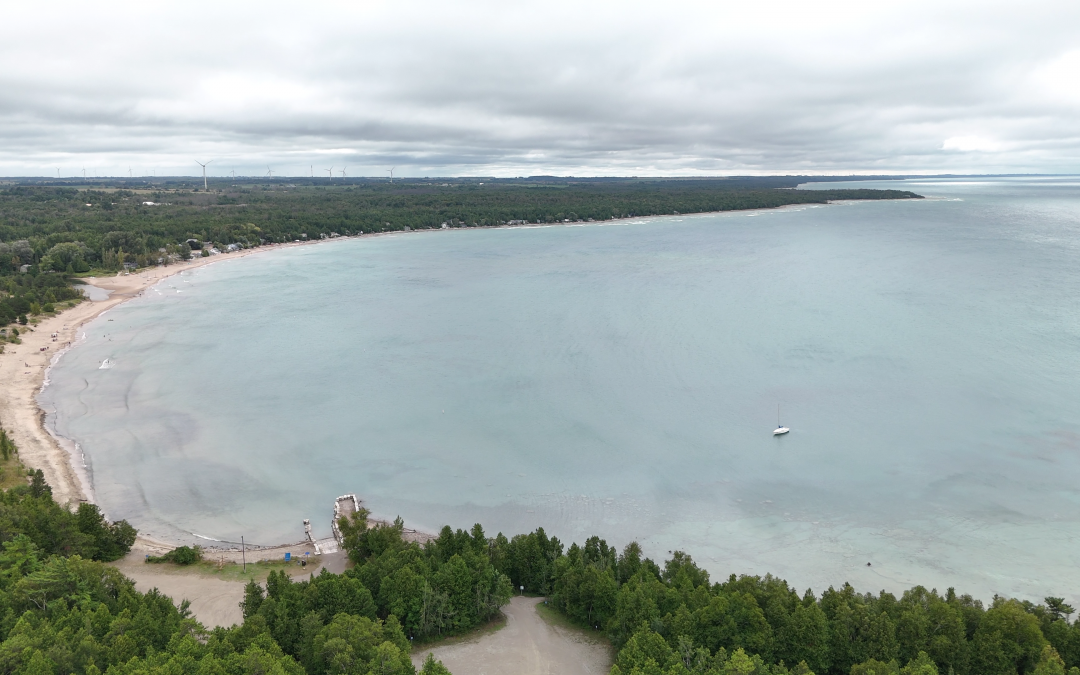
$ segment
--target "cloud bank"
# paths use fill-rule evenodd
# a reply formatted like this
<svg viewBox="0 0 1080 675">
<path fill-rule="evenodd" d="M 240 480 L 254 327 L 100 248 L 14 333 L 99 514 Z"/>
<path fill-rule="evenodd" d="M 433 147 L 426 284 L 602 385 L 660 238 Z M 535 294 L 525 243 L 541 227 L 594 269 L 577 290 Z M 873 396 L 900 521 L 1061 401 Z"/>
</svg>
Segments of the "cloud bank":
<svg viewBox="0 0 1080 675">
<path fill-rule="evenodd" d="M 212 159 L 211 173 L 305 175 L 347 168 L 348 175 L 427 175 L 703 175 L 765 173 L 1080 172 L 1080 4 L 1073 2 L 960 2 L 801 2 L 542 2 L 381 2 L 258 4 L 8 3 L 0 20 L 0 175 L 128 175 L 193 175 L 202 170 L 193 161 Z"/>
</svg>

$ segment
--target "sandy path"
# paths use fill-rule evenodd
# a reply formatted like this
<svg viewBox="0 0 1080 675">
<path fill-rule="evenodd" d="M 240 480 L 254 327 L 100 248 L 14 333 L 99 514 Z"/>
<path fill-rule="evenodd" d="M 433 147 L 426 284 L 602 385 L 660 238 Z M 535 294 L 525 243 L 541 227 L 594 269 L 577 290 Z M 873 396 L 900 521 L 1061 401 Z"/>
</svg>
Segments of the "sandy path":
<svg viewBox="0 0 1080 675">
<path fill-rule="evenodd" d="M 502 675 L 508 673 L 519 675 L 596 675 L 609 672 L 612 662 L 611 647 L 576 631 L 553 626 L 540 617 L 534 607 L 544 599 L 515 597 L 502 609 L 508 621 L 502 629 L 467 641 L 420 651 L 413 655 L 413 662 L 419 668 L 427 654 L 431 653 L 456 675 Z"/>
</svg>

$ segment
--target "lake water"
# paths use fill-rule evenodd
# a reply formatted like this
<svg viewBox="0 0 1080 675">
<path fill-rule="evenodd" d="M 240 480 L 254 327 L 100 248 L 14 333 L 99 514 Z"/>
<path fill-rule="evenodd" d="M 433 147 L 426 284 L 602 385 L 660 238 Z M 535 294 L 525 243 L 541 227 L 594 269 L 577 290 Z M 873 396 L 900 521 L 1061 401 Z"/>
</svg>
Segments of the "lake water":
<svg viewBox="0 0 1080 675">
<path fill-rule="evenodd" d="M 567 541 L 598 534 L 620 546 L 636 538 L 655 559 L 682 548 L 717 576 L 770 572 L 817 591 L 849 580 L 861 591 L 898 590 L 917 583 L 977 594 L 1079 597 L 1080 529 L 1080 181 L 1060 178 L 857 183 L 918 191 L 926 200 L 872 202 L 533 228 L 426 232 L 337 241 L 214 264 L 173 278 L 88 325 L 85 340 L 54 368 L 43 400 L 59 433 L 77 440 L 89 458 L 97 499 L 107 513 L 157 537 L 274 543 L 302 539 L 304 517 L 327 537 L 333 498 L 355 491 L 375 513 L 427 530 L 482 522 L 488 534 L 525 532 L 539 526 Z M 791 434 L 773 438 L 778 406 Z"/>
</svg>

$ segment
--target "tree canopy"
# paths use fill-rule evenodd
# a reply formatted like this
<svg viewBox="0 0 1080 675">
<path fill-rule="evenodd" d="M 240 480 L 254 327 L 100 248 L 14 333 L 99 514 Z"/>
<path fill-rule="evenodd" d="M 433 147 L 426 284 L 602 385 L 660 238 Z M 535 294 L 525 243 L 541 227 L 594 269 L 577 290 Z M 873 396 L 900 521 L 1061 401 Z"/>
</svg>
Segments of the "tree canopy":
<svg viewBox="0 0 1080 675">
<path fill-rule="evenodd" d="M 56 504 L 39 471 L 27 483 L 0 493 L 0 671 L 15 673 L 140 673 L 415 674 L 410 655 L 414 642 L 468 631 L 496 617 L 517 586 L 549 597 L 552 606 L 572 621 L 606 635 L 618 649 L 613 675 L 1080 675 L 1080 622 L 1069 622 L 1072 609 L 1058 596 L 1039 604 L 997 597 L 987 605 L 972 597 L 915 586 L 901 594 L 856 592 L 850 585 L 800 593 L 773 576 L 735 576 L 716 582 L 685 553 L 677 551 L 661 565 L 644 556 L 640 545 L 630 542 L 620 552 L 596 536 L 567 547 L 541 529 L 524 535 L 488 537 L 479 524 L 468 531 L 446 527 L 428 543 L 408 542 L 402 523 L 370 523 L 365 510 L 339 522 L 353 567 L 341 574 L 325 572 L 297 580 L 275 570 L 264 584 L 252 582 L 245 587 L 242 624 L 208 630 L 191 617 L 186 601 L 178 605 L 156 591 L 141 593 L 118 570 L 103 564 L 128 552 L 136 533 L 126 522 L 108 523 L 94 505 L 82 504 L 74 513 Z M 445 666 L 428 658 L 421 675 L 445 675 Z"/>
</svg>

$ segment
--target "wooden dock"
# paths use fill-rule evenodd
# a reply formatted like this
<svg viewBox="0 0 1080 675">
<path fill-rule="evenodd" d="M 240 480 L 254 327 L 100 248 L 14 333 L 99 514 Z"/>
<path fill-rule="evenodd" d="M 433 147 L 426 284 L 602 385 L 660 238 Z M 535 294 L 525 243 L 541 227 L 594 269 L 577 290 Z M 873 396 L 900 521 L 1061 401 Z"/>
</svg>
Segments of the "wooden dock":
<svg viewBox="0 0 1080 675">
<path fill-rule="evenodd" d="M 307 539 L 315 549 L 316 554 L 333 553 L 342 550 L 343 536 L 338 526 L 338 520 L 342 517 L 348 517 L 360 510 L 360 500 L 352 493 L 337 497 L 335 503 L 332 524 L 333 536 L 322 539 L 315 539 L 311 529 L 310 520 L 304 519 L 305 531 Z"/>
</svg>

